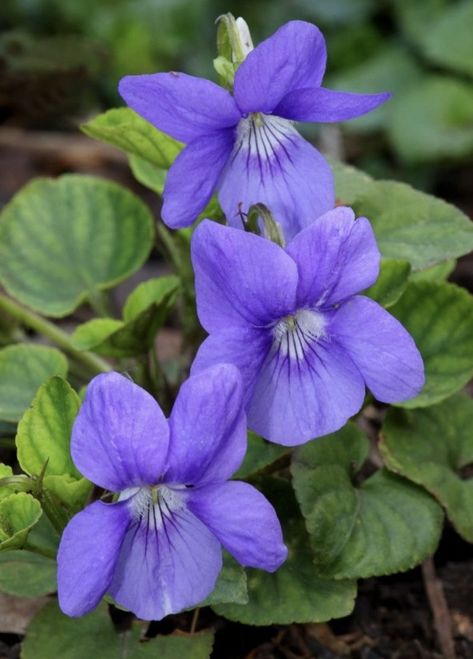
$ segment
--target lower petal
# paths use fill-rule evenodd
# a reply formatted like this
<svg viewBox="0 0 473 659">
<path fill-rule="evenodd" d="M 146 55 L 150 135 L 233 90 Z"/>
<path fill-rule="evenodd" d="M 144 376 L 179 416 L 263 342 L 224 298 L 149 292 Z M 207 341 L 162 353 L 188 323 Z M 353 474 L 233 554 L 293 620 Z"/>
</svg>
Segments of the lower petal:
<svg viewBox="0 0 473 659">
<path fill-rule="evenodd" d="M 330 327 L 330 333 L 349 354 L 359 369 L 368 387 L 379 401 L 389 403 L 407 400 L 417 395 L 424 385 L 424 370 L 422 358 L 411 336 L 398 320 L 371 299 L 361 296 L 356 296 L 341 306 L 334 314 Z"/>
<path fill-rule="evenodd" d="M 233 129 L 227 129 L 194 140 L 188 144 L 175 160 L 168 173 L 163 194 L 163 205 L 161 213 L 164 222 L 173 229 L 185 227 L 191 225 L 205 208 L 210 200 L 215 190 L 217 182 L 233 147 Z"/>
<path fill-rule="evenodd" d="M 239 124 L 234 150 L 223 173 L 219 187 L 219 201 L 230 225 L 242 227 L 242 217 L 252 204 L 261 203 L 266 205 L 282 228 L 287 242 L 303 228 L 309 225 L 321 215 L 335 206 L 333 174 L 330 167 L 323 156 L 297 133 L 290 123 L 276 117 L 262 115 L 257 126 L 251 118 L 243 119 Z M 250 122 L 248 126 L 241 122 Z"/>
<path fill-rule="evenodd" d="M 283 563 L 287 556 L 287 549 L 283 542 L 281 526 L 272 505 L 257 489 L 247 483 L 236 481 L 231 481 L 222 484 L 210 485 L 190 491 L 188 506 L 213 532 L 227 550 L 244 566 L 258 568 L 271 572 L 275 571 Z"/>
<path fill-rule="evenodd" d="M 212 334 L 201 344 L 192 366 L 191 373 L 196 374 L 211 366 L 223 363 L 234 364 L 239 370 L 243 379 L 244 401 L 245 407 L 251 398 L 259 371 L 270 349 L 272 339 L 264 332 L 251 328 L 237 327 Z"/>
<path fill-rule="evenodd" d="M 206 598 L 213 589 L 222 566 L 222 555 L 220 543 L 211 531 L 184 505 L 169 509 L 164 504 L 148 507 L 145 515 L 130 527 L 123 543 L 109 591 L 118 604 L 127 608 L 140 618 L 147 620 L 159 620 L 168 615 L 194 606 Z"/>
<path fill-rule="evenodd" d="M 73 517 L 63 532 L 58 553 L 58 595 L 60 607 L 64 613 L 70 616 L 81 616 L 95 608 L 109 588 L 123 539 L 131 522 L 129 511 L 125 503 L 107 504 L 97 501 Z"/>
<path fill-rule="evenodd" d="M 334 432 L 343 426 L 350 417 L 359 411 L 364 400 L 365 386 L 359 371 L 345 351 L 327 339 L 320 339 L 302 349 L 300 343 L 286 353 L 273 349 L 260 370 L 248 411 L 248 424 L 251 429 L 270 441 L 288 446 L 298 445 L 320 436 Z"/>
</svg>

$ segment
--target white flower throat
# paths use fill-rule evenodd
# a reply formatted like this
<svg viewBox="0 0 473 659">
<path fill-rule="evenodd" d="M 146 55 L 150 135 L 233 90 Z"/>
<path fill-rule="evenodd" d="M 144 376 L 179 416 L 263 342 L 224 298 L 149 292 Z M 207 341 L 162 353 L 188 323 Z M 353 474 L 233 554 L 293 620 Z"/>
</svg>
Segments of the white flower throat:
<svg viewBox="0 0 473 659">
<path fill-rule="evenodd" d="M 233 157 L 242 151 L 250 157 L 257 158 L 260 162 L 272 159 L 276 159 L 279 151 L 286 150 L 285 144 L 293 139 L 298 134 L 290 121 L 276 116 L 259 113 L 251 113 L 246 117 L 241 119 L 238 125 Z"/>
<path fill-rule="evenodd" d="M 325 330 L 326 322 L 322 313 L 313 310 L 305 309 L 300 309 L 293 315 L 286 316 L 277 322 L 273 329 L 273 334 L 274 340 L 273 347 L 283 356 L 295 360 L 299 360 L 303 359 L 306 352 L 312 349 L 313 344 L 325 335 Z"/>
<path fill-rule="evenodd" d="M 134 519 L 139 523 L 143 522 L 152 528 L 158 529 L 162 527 L 165 520 L 171 517 L 171 515 L 185 507 L 184 497 L 176 490 L 164 485 L 160 485 L 155 487 L 144 487 L 128 488 L 122 491 L 118 500 L 121 501 L 125 500 L 129 501 L 131 511 Z"/>
</svg>

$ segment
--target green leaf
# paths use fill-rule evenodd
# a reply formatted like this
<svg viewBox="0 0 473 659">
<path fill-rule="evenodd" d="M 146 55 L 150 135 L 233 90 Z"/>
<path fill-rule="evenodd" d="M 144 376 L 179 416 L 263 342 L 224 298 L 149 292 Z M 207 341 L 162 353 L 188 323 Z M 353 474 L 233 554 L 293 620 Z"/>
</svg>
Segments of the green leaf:
<svg viewBox="0 0 473 659">
<path fill-rule="evenodd" d="M 415 190 L 407 184 L 391 181 L 375 181 L 360 190 L 359 195 L 351 201 L 357 215 L 369 217 L 377 238 L 379 247 L 383 256 L 410 261 L 414 270 L 423 270 L 445 260 L 466 254 L 473 249 L 473 224 L 463 213 L 453 206 L 439 199 Z"/>
<path fill-rule="evenodd" d="M 164 323 L 175 302 L 179 286 L 179 278 L 172 276 L 148 280 L 139 285 L 131 294 L 127 300 L 123 311 L 124 321 L 108 318 L 102 318 L 94 319 L 77 327 L 72 336 L 72 343 L 77 350 L 92 350 L 101 354 L 118 357 L 130 357 L 145 353 L 152 347 L 158 330 Z"/>
<path fill-rule="evenodd" d="M 410 569 L 434 552 L 440 538 L 443 517 L 441 507 L 419 487 L 382 469 L 356 487 L 352 480 L 369 454 L 368 438 L 353 424 L 348 424 L 339 432 L 308 443 L 295 451 L 292 468 L 294 489 L 302 510 L 311 539 L 317 567 L 320 573 L 337 579 L 360 578 L 389 574 Z"/>
<path fill-rule="evenodd" d="M 0 479 L 7 478 L 13 476 L 12 468 L 8 465 L 0 463 Z M 12 488 L 6 485 L 0 485 L 0 500 L 8 496 L 13 492 Z"/>
<path fill-rule="evenodd" d="M 73 423 L 80 407 L 80 399 L 67 382 L 59 377 L 53 377 L 40 387 L 31 405 L 19 423 L 16 439 L 18 458 L 21 467 L 28 475 L 39 476 L 46 465 L 43 481 L 44 487 L 52 492 L 64 502 L 74 508 L 81 507 L 90 493 L 92 485 L 77 471 L 70 454 L 70 439 Z"/>
<path fill-rule="evenodd" d="M 19 464 L 25 472 L 31 475 L 38 475 L 48 462 L 45 474 L 66 475 L 81 477 L 72 460 L 70 453 L 70 437 L 74 421 L 80 407 L 80 399 L 76 393 L 65 380 L 59 377 L 53 377 L 40 387 L 30 407 L 24 415 L 18 426 L 16 441 Z"/>
<path fill-rule="evenodd" d="M 466 73 L 473 77 L 473 41 L 472 37 L 473 15 L 473 5 L 470 0 L 465 0 L 449 6 L 444 12 L 440 13 L 437 19 L 429 23 L 428 29 L 423 28 L 417 32 L 417 40 L 425 55 L 435 63 L 461 73 Z"/>
<path fill-rule="evenodd" d="M 233 604 L 218 605 L 213 607 L 216 612 L 231 620 L 253 625 L 288 624 L 295 622 L 320 622 L 348 615 L 353 609 L 356 587 L 353 581 L 336 581 L 317 576 L 313 562 L 313 557 L 308 537 L 289 483 L 281 480 L 272 479 L 266 483 L 265 493 L 276 506 L 284 531 L 284 537 L 289 549 L 288 559 L 276 573 L 271 574 L 263 571 L 252 569 L 247 570 L 249 603 L 245 605 Z"/>
<path fill-rule="evenodd" d="M 409 262 L 401 260 L 387 258 L 381 261 L 380 274 L 375 284 L 365 291 L 364 294 L 370 297 L 386 308 L 392 306 L 400 297 L 407 286 L 411 269 Z"/>
<path fill-rule="evenodd" d="M 373 178 L 361 170 L 341 162 L 332 158 L 328 158 L 332 168 L 335 180 L 335 186 L 337 202 L 341 205 L 345 205 L 352 206 L 364 192 L 371 190 L 372 186 L 375 182 Z"/>
<path fill-rule="evenodd" d="M 84 507 L 91 493 L 93 486 L 87 479 L 83 478 L 78 479 L 64 474 L 65 475 L 46 475 L 43 481 L 45 489 L 55 495 L 63 502 L 70 506 L 72 513 Z"/>
<path fill-rule="evenodd" d="M 285 455 L 289 453 L 289 448 L 269 442 L 263 439 L 251 431 L 248 431 L 248 445 L 244 460 L 238 471 L 234 474 L 233 478 L 238 479 L 245 479 L 259 472 L 272 464 Z"/>
<path fill-rule="evenodd" d="M 26 540 L 30 529 L 34 526 L 41 516 L 42 512 L 39 502 L 27 493 L 22 492 L 13 494 L 0 500 L 0 551 L 22 548 Z"/>
<path fill-rule="evenodd" d="M 75 349 L 83 351 L 93 350 L 102 354 L 113 354 L 116 352 L 120 353 L 121 345 L 123 342 L 126 350 L 128 346 L 126 340 L 128 337 L 128 343 L 133 340 L 133 336 L 130 337 L 128 332 L 125 332 L 125 341 L 120 341 L 120 334 L 123 338 L 123 330 L 126 324 L 121 320 L 110 318 L 95 318 L 76 327 L 71 337 L 71 342 Z M 118 341 L 114 335 L 118 335 Z"/>
<path fill-rule="evenodd" d="M 177 634 L 157 637 L 140 644 L 141 630 L 140 625 L 135 623 L 130 632 L 123 634 L 116 634 L 105 604 L 101 604 L 95 611 L 80 618 L 71 618 L 62 614 L 55 602 L 51 602 L 38 613 L 28 627 L 22 646 L 22 659 L 49 659 L 57 657 L 63 659 L 88 659 L 94 657 L 102 659 L 157 659 L 209 659 L 213 643 L 213 633 L 203 632 L 191 635 Z"/>
<path fill-rule="evenodd" d="M 139 269 L 146 259 L 152 246 L 154 230 L 153 219 L 147 206 L 131 192 L 115 183 L 88 176 L 65 175 L 56 180 L 36 179 L 20 191 L 0 214 L 0 281 L 11 295 L 30 307 L 50 316 L 61 317 L 71 312 L 83 301 L 96 298 L 101 290 L 112 287 Z"/>
<path fill-rule="evenodd" d="M 463 158 L 473 152 L 473 90 L 470 84 L 443 76 L 431 76 L 425 78 L 407 93 L 393 100 L 388 128 L 388 134 L 392 144 L 402 159 L 412 163 L 434 161 L 451 158 Z"/>
<path fill-rule="evenodd" d="M 128 154 L 132 154 L 164 170 L 168 169 L 182 149 L 183 144 L 157 129 L 130 108 L 119 108 L 109 110 L 81 126 L 82 131 L 91 137 L 113 145 Z"/>
<path fill-rule="evenodd" d="M 0 419 L 13 422 L 18 421 L 31 402 L 39 386 L 53 375 L 65 376 L 68 368 L 67 360 L 61 352 L 52 348 L 30 344 L 20 344 L 10 346 L 0 350 Z"/>
<path fill-rule="evenodd" d="M 410 281 L 416 282 L 421 281 L 445 281 L 455 268 L 456 264 L 456 259 L 451 259 L 442 262 L 428 269 L 411 273 L 410 277 Z"/>
<path fill-rule="evenodd" d="M 437 403 L 461 389 L 473 375 L 473 298 L 467 291 L 452 284 L 423 281 L 410 283 L 400 300 L 390 309 L 390 313 L 397 317 L 413 337 L 424 359 L 426 382 L 424 388 L 418 396 L 399 405 L 407 408 L 424 407 Z"/>
<path fill-rule="evenodd" d="M 55 560 L 28 551 L 20 550 L 0 552 L 0 591 L 12 595 L 20 597 L 38 597 L 56 591 L 56 574 L 57 568 Z"/>
<path fill-rule="evenodd" d="M 158 306 L 162 309 L 162 313 L 169 311 L 169 307 L 174 303 L 175 297 L 179 287 L 179 279 L 172 275 L 147 280 L 138 285 L 126 300 L 123 311 L 124 320 L 128 322 L 136 319 L 152 305 Z"/>
<path fill-rule="evenodd" d="M 230 556 L 224 552 L 223 563 L 223 568 L 219 576 L 215 587 L 211 594 L 198 606 L 212 606 L 224 603 L 246 604 L 248 602 L 247 581 L 246 574 L 243 568 Z"/>
<path fill-rule="evenodd" d="M 48 515 L 43 514 L 35 525 L 31 530 L 28 536 L 27 548 L 31 551 L 40 554 L 51 556 L 55 555 L 57 553 L 60 537 L 57 531 L 55 530 L 47 516 Z"/>
<path fill-rule="evenodd" d="M 337 201 L 342 204 L 352 206 L 358 216 L 366 216 L 371 221 L 383 257 L 409 261 L 414 270 L 424 270 L 450 259 L 466 254 L 473 249 L 473 226 L 470 220 L 457 208 L 439 199 L 416 190 L 407 184 L 391 181 L 376 181 L 361 171 L 333 160 L 330 160 L 334 172 Z"/>
<path fill-rule="evenodd" d="M 473 399 L 463 394 L 457 394 L 440 404 L 426 409 L 412 410 L 390 410 L 383 425 L 382 440 L 380 448 L 388 468 L 423 486 L 443 505 L 449 518 L 459 533 L 469 542 L 473 542 L 473 478 L 465 479 L 462 471 L 473 463 Z"/>
<path fill-rule="evenodd" d="M 131 154 L 128 159 L 130 168 L 135 178 L 144 186 L 148 188 L 160 196 L 162 196 L 168 170 L 158 167 L 152 163 L 145 159 L 133 154 Z"/>
</svg>

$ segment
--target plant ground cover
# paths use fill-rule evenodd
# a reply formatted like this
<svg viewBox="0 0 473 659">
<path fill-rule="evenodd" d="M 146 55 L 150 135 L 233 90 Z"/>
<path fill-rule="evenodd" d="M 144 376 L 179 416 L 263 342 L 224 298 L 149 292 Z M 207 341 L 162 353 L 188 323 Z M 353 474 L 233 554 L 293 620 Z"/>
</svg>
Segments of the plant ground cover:
<svg viewBox="0 0 473 659">
<path fill-rule="evenodd" d="M 368 579 L 362 582 L 354 611 L 348 616 L 329 623 L 302 625 L 259 627 L 247 626 L 217 618 L 209 609 L 202 609 L 198 628 L 214 625 L 216 630 L 213 655 L 214 659 L 256 659 L 320 657 L 326 659 L 345 657 L 356 659 L 438 659 L 442 656 L 438 641 L 438 632 L 427 595 L 421 569 L 417 568 L 402 574 Z M 452 624 L 457 659 L 470 659 L 473 652 L 473 611 L 470 597 L 473 574 L 473 549 L 448 524 L 435 557 L 436 573 L 443 587 Z M 0 658 L 15 659 L 20 656 L 26 621 L 31 617 L 38 606 L 44 606 L 44 597 L 23 599 L 5 595 L 0 600 Z M 0 197 L 6 203 L 18 187 L 31 175 L 51 175 L 64 166 L 61 158 L 51 154 L 40 160 L 27 151 L 15 159 L 11 151 L 6 149 L 0 155 L 0 161 L 10 162 L 9 177 L 0 183 Z M 118 180 L 138 192 L 148 204 L 155 205 L 155 197 L 137 185 L 129 175 L 125 160 L 121 162 L 104 149 L 99 149 L 100 155 L 97 163 L 97 149 L 93 148 L 90 158 L 91 170 L 100 175 Z M 190 614 L 182 614 L 160 623 L 152 623 L 147 633 L 151 636 L 170 633 L 177 629 L 189 632 L 192 622 Z M 181 341 L 178 329 L 170 326 L 159 339 L 159 351 L 167 360 L 178 355 Z M 449 278 L 473 292 L 473 257 L 463 257 Z M 455 179 L 449 187 L 445 182 L 442 191 L 444 197 L 468 210 L 473 208 L 473 198 L 460 197 Z M 166 265 L 155 256 L 135 278 L 135 282 L 166 273 Z M 11 462 L 14 454 L 4 441 L 0 447 L 0 462 Z M 129 620 L 128 615 L 116 610 L 114 616 L 118 628 L 125 629 Z M 115 303 L 121 306 L 127 291 L 123 287 L 115 290 Z M 78 164 L 71 153 L 69 163 L 75 168 Z M 91 145 L 85 138 L 78 138 L 83 145 Z"/>
<path fill-rule="evenodd" d="M 0 657 L 133 658 L 252 659 L 264 658 L 465 659 L 473 654 L 471 594 L 473 523 L 472 509 L 473 245 L 469 113 L 468 25 L 473 19 L 468 3 L 459 1 L 451 11 L 435 0 L 429 16 L 429 35 L 419 38 L 418 27 L 427 19 L 421 8 L 395 8 L 395 22 L 383 28 L 383 14 L 364 0 L 361 14 L 372 19 L 373 34 L 399 29 L 404 40 L 364 65 L 328 79 L 335 88 L 384 91 L 384 79 L 396 94 L 391 104 L 345 127 L 302 133 L 330 153 L 330 167 L 285 119 L 340 121 L 368 111 L 387 98 L 325 91 L 284 44 L 288 34 L 305 33 L 312 63 L 325 64 L 316 28 L 302 21 L 287 24 L 273 38 L 303 84 L 274 105 L 272 80 L 253 113 L 252 62 L 265 61 L 260 77 L 275 63 L 264 59 L 265 46 L 246 56 L 231 14 L 220 17 L 215 65 L 221 87 L 174 73 L 127 77 L 119 89 L 129 106 L 73 121 L 74 129 L 63 133 L 64 119 L 38 120 L 7 102 L 0 129 L 0 159 L 6 174 L 0 185 L 0 436 Z M 31 65 L 22 53 L 30 48 L 42 62 L 35 75 L 59 76 L 46 43 L 8 34 L 0 44 L 0 58 L 18 51 L 20 74 Z M 292 148 L 304 148 L 313 178 L 277 178 L 282 156 L 292 173 Z M 225 165 L 219 178 L 214 167 L 195 169 L 191 154 L 215 152 Z M 179 97 L 185 85 L 209 89 L 208 116 L 189 94 Z M 197 133 L 218 107 L 212 141 Z M 65 41 L 63 45 L 65 70 L 82 62 L 79 46 L 69 62 Z M 307 240 L 291 240 L 309 218 Z M 459 35 L 447 57 L 442 45 L 454 33 Z M 260 177 L 256 206 L 249 183 Z M 245 231 L 223 226 L 222 207 L 230 225 L 241 223 Z M 347 13 L 339 25 L 354 35 Z M 273 141 L 266 131 L 278 130 L 283 142 Z M 341 163 L 352 160 L 372 175 Z M 313 204 L 325 216 L 313 222 Z M 258 147 L 262 137 L 269 168 Z M 384 131 L 387 141 L 370 141 Z"/>
</svg>

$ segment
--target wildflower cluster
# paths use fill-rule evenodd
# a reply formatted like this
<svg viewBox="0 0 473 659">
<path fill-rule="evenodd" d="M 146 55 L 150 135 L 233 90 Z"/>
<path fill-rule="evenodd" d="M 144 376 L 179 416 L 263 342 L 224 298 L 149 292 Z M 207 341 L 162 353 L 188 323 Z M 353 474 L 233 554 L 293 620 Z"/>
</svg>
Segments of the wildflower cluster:
<svg viewBox="0 0 473 659">
<path fill-rule="evenodd" d="M 222 565 L 221 544 L 243 565 L 275 571 L 287 556 L 276 514 L 268 501 L 249 484 L 225 481 L 239 468 L 245 453 L 247 426 L 269 441 L 292 446 L 338 430 L 361 408 L 367 385 L 380 402 L 397 402 L 418 395 L 424 381 L 422 360 L 413 340 L 399 322 L 372 300 L 357 294 L 377 281 L 380 257 L 368 219 L 356 218 L 351 208 L 335 208 L 333 174 L 323 156 L 297 133 L 292 121 L 339 121 L 364 114 L 388 99 L 389 94 L 361 95 L 337 92 L 321 87 L 326 58 L 324 39 L 316 26 L 294 20 L 250 52 L 236 70 L 232 92 L 208 81 L 175 72 L 125 77 L 118 87 L 127 104 L 160 130 L 187 144 L 169 171 L 163 195 L 163 220 L 173 229 L 191 224 L 205 207 L 216 189 L 229 227 L 206 220 L 194 232 L 192 251 L 198 316 L 208 334 L 191 369 L 194 374 L 182 387 L 168 423 L 153 398 L 120 375 L 100 375 L 90 384 L 72 433 L 71 452 L 78 471 L 102 488 L 119 496 L 113 504 L 97 501 L 72 518 L 63 535 L 59 552 L 59 600 L 64 613 L 80 616 L 96 606 L 105 593 L 144 619 L 158 619 L 199 603 L 212 592 Z M 264 203 L 287 244 L 285 248 L 264 237 L 243 231 L 250 207 Z"/>
<path fill-rule="evenodd" d="M 291 20 L 255 48 L 244 20 L 225 15 L 218 20 L 218 57 L 213 61 L 220 84 L 178 72 L 125 76 L 118 88 L 127 106 L 106 112 L 84 124 L 84 132 L 126 151 L 134 177 L 160 196 L 162 223 L 132 191 L 95 177 L 72 174 L 27 184 L 0 213 L 0 326 L 0 443 L 10 449 L 16 432 L 14 459 L 0 466 L 0 553 L 0 589 L 15 594 L 58 594 L 59 609 L 54 602 L 38 615 L 66 630 L 90 624 L 96 637 L 117 639 L 108 625 L 105 601 L 149 621 L 184 612 L 171 620 L 182 630 L 195 629 L 198 617 L 187 610 L 205 606 L 199 627 L 211 626 L 216 616 L 255 625 L 319 622 L 348 615 L 354 607 L 357 580 L 408 570 L 433 555 L 439 542 L 445 514 L 461 536 L 472 543 L 471 483 L 463 477 L 473 455 L 473 401 L 460 392 L 473 375 L 473 296 L 446 280 L 456 259 L 473 249 L 473 225 L 457 208 L 398 181 L 377 181 L 344 163 L 329 161 L 297 131 L 300 122 L 340 122 L 374 111 L 390 94 L 351 94 L 322 87 L 327 57 L 324 37 L 313 24 Z M 141 269 L 156 245 L 173 273 L 147 279 L 134 288 L 118 312 L 106 292 Z M 209 657 L 212 632 L 187 636 L 171 635 L 155 655 Z M 75 328 L 70 334 L 52 322 L 70 315 Z M 84 322 L 74 312 L 84 303 L 95 316 Z M 165 350 L 156 335 L 165 325 L 171 339 Z M 205 642 L 202 652 L 185 649 L 187 641 Z M 18 576 L 4 575 L 7 563 L 20 566 Z M 70 645 L 58 632 L 57 655 Z M 79 622 L 68 618 L 91 614 Z"/>
</svg>

